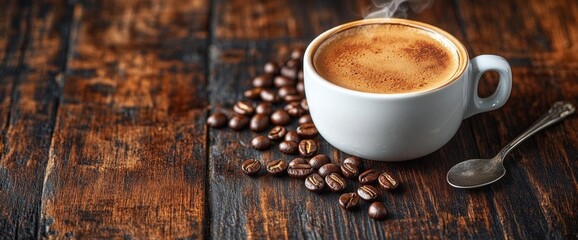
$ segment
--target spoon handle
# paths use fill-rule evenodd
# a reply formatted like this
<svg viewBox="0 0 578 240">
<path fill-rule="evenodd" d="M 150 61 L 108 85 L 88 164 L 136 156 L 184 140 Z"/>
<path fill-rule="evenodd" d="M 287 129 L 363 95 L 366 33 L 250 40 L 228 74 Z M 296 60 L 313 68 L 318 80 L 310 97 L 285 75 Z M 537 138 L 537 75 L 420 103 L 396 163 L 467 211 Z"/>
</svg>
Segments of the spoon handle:
<svg viewBox="0 0 578 240">
<path fill-rule="evenodd" d="M 519 144 L 532 135 L 541 130 L 560 121 L 575 112 L 575 106 L 568 102 L 563 101 L 559 101 L 554 103 L 550 109 L 536 121 L 533 125 L 503 148 L 497 155 L 497 159 L 503 160 L 506 155 Z"/>
</svg>

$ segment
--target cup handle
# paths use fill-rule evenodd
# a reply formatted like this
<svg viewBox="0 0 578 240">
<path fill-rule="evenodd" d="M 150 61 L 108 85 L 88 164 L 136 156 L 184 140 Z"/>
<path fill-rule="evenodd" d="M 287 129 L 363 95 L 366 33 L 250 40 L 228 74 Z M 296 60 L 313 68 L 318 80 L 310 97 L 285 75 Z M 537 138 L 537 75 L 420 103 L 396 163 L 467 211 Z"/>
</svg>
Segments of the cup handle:
<svg viewBox="0 0 578 240">
<path fill-rule="evenodd" d="M 464 115 L 464 119 L 479 113 L 494 110 L 503 106 L 509 97 L 511 91 L 512 81 L 512 77 L 511 68 L 507 60 L 502 57 L 495 55 L 480 55 L 470 60 L 471 68 L 470 83 L 468 86 L 468 98 L 466 98 L 466 105 Z M 480 78 L 487 71 L 496 71 L 499 75 L 499 82 L 496 91 L 491 96 L 484 98 L 480 98 L 478 94 L 478 86 Z"/>
</svg>

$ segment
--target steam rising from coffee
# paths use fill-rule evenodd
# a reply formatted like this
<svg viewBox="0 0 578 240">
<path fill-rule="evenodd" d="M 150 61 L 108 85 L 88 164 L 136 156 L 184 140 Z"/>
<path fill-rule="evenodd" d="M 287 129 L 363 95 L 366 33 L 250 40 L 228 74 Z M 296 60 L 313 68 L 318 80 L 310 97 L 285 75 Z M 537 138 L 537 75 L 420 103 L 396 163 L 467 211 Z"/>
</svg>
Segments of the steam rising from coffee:
<svg viewBox="0 0 578 240">
<path fill-rule="evenodd" d="M 365 19 L 372 18 L 386 18 L 393 17 L 406 18 L 408 9 L 411 8 L 414 12 L 418 13 L 429 7 L 432 4 L 433 0 L 371 0 L 374 6 L 366 16 Z"/>
</svg>

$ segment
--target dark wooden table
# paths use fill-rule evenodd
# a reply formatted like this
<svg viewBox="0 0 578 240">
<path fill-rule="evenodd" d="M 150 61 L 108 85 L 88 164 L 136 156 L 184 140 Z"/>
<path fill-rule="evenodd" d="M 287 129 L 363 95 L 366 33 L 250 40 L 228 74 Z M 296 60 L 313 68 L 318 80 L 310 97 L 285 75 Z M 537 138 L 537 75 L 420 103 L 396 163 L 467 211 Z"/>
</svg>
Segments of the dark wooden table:
<svg viewBox="0 0 578 240">
<path fill-rule="evenodd" d="M 511 0 L 466 1 L 436 0 L 432 6 L 420 13 L 410 13 L 408 17 L 441 27 L 463 41 L 471 55 L 494 53 L 506 57 L 513 67 L 513 87 L 511 97 L 503 108 L 466 119 L 455 137 L 439 151 L 417 160 L 398 163 L 365 162 L 368 167 L 390 171 L 401 179 L 403 187 L 400 191 L 380 196 L 390 212 L 389 220 L 377 222 L 367 217 L 366 206 L 354 212 L 343 212 L 337 205 L 338 194 L 314 194 L 306 191 L 301 180 L 269 177 L 249 178 L 239 171 L 241 161 L 248 158 L 267 160 L 277 158 L 291 159 L 275 151 L 260 153 L 247 146 L 254 133 L 209 129 L 205 124 L 207 116 L 216 111 L 228 111 L 268 60 L 284 61 L 292 48 L 304 46 L 323 30 L 360 17 L 371 1 L 315 1 L 175 0 L 121 1 L 3 0 L 0 7 L 0 239 L 56 238 L 88 238 L 162 239 L 166 238 L 259 239 L 353 239 L 401 238 L 548 239 L 578 238 L 578 117 L 572 117 L 538 134 L 510 154 L 506 162 L 507 175 L 494 185 L 474 190 L 453 189 L 445 181 L 445 173 L 454 164 L 465 159 L 492 156 L 512 139 L 532 124 L 555 100 L 578 102 L 578 5 L 575 1 Z M 496 85 L 497 75 L 485 74 L 480 93 L 489 94 Z M 321 140 L 321 150 L 337 161 L 347 156 Z"/>
</svg>

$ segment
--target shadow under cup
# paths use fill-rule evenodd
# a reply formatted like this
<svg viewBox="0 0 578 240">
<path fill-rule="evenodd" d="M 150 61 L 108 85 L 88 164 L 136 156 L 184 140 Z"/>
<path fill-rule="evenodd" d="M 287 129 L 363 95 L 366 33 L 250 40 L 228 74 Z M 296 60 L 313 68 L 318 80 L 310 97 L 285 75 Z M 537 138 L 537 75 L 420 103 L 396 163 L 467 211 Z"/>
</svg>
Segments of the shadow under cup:
<svg viewBox="0 0 578 240">
<path fill-rule="evenodd" d="M 321 135 L 333 146 L 344 152 L 367 159 L 385 161 L 399 161 L 419 158 L 435 151 L 448 142 L 456 132 L 463 119 L 477 113 L 501 107 L 509 95 L 512 73 L 506 72 L 500 75 L 505 76 L 510 73 L 510 84 L 501 84 L 496 91 L 500 97 L 500 103 L 492 107 L 481 108 L 472 102 L 482 99 L 477 96 L 477 83 L 483 71 L 473 73 L 467 52 L 462 44 L 454 37 L 441 29 L 419 22 L 403 19 L 388 18 L 390 19 L 368 19 L 347 23 L 326 31 L 313 40 L 307 48 L 304 57 L 304 72 L 305 90 L 312 119 Z M 349 89 L 335 84 L 319 74 L 314 65 L 314 56 L 323 42 L 345 30 L 370 24 L 396 24 L 423 30 L 448 43 L 448 51 L 454 51 L 457 55 L 457 66 L 455 72 L 439 86 L 401 93 L 374 93 Z"/>
</svg>

